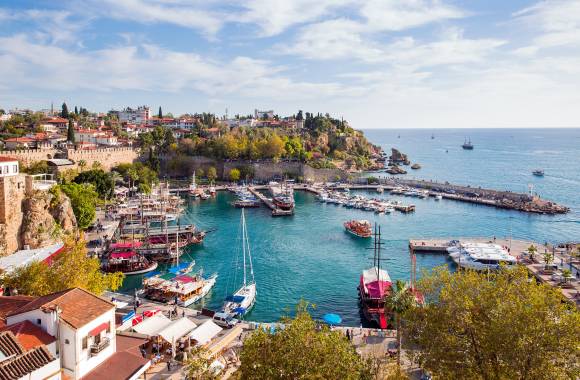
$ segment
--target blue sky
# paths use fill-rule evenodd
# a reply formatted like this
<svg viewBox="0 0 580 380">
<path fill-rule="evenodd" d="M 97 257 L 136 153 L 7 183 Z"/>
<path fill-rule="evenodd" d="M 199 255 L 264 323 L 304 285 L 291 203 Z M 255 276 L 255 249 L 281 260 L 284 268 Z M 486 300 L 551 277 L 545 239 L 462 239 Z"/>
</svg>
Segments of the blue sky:
<svg viewBox="0 0 580 380">
<path fill-rule="evenodd" d="M 230 115 L 251 113 L 254 108 L 273 109 L 281 115 L 293 114 L 299 109 L 342 116 L 358 128 L 523 127 L 579 127 L 580 119 L 580 0 L 523 1 L 519 0 L 259 0 L 90 0 L 80 1 L 0 0 L 0 108 L 25 107 L 40 109 L 65 102 L 98 111 L 145 104 L 176 114 L 209 111 L 222 115 L 227 107 Z"/>
</svg>

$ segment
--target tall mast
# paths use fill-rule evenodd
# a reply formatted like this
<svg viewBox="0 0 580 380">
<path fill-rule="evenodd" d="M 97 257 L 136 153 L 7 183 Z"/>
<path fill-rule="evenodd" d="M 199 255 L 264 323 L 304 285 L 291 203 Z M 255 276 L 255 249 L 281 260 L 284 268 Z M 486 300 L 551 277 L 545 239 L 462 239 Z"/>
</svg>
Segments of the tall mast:
<svg viewBox="0 0 580 380">
<path fill-rule="evenodd" d="M 248 259 L 250 268 L 250 273 L 252 278 L 251 283 L 254 284 L 255 282 L 251 253 L 249 241 L 247 228 L 245 228 L 245 238 L 246 250 L 248 255 Z"/>
<path fill-rule="evenodd" d="M 246 254 L 245 233 L 245 219 L 244 210 L 242 207 L 242 240 L 243 260 L 243 284 L 245 288 L 246 286 Z"/>
</svg>

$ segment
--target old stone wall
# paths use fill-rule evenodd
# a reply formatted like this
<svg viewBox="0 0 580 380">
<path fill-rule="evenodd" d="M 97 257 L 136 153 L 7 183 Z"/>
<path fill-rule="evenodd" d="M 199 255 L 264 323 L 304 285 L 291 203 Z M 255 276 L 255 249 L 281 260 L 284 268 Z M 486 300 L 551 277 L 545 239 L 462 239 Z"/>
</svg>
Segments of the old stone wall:
<svg viewBox="0 0 580 380">
<path fill-rule="evenodd" d="M 0 157 L 10 157 L 15 158 L 19 161 L 24 165 L 27 166 L 35 162 L 42 161 L 54 158 L 58 150 L 51 148 L 47 149 L 40 149 L 18 150 L 14 150 L 0 151 Z"/>
<path fill-rule="evenodd" d="M 109 170 L 113 167 L 125 163 L 133 163 L 138 159 L 139 155 L 138 150 L 128 147 L 120 147 L 118 148 L 107 148 L 88 150 L 82 150 L 68 149 L 66 153 L 68 159 L 78 165 L 79 161 L 84 160 L 87 168 L 91 168 L 95 162 L 99 162 L 105 170 Z"/>
<path fill-rule="evenodd" d="M 20 241 L 20 230 L 23 218 L 22 203 L 26 195 L 25 188 L 25 174 L 13 175 L 15 176 L 0 177 L 0 256 L 5 256 L 12 253 L 21 248 Z"/>
</svg>

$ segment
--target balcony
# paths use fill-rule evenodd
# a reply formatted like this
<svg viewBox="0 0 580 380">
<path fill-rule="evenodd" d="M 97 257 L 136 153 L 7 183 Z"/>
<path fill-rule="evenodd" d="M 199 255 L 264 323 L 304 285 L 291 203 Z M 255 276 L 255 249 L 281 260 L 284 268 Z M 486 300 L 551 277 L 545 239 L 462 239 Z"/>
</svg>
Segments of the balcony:
<svg viewBox="0 0 580 380">
<path fill-rule="evenodd" d="M 94 356 L 98 354 L 105 349 L 110 345 L 110 338 L 106 337 L 105 337 L 100 340 L 100 342 L 90 345 L 90 356 Z"/>
</svg>

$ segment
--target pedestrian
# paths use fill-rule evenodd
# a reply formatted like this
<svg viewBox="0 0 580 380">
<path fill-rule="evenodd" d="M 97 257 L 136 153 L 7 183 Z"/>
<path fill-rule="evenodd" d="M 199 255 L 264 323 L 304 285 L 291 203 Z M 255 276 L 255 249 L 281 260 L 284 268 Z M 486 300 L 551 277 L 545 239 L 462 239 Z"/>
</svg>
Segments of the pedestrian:
<svg viewBox="0 0 580 380">
<path fill-rule="evenodd" d="M 346 336 L 349 341 L 351 340 L 350 333 L 348 329 L 346 331 Z"/>
<path fill-rule="evenodd" d="M 167 362 L 167 370 L 170 371 L 171 371 L 171 362 L 169 359 Z"/>
<path fill-rule="evenodd" d="M 185 317 L 185 309 L 183 309 L 182 312 L 182 317 Z"/>
</svg>

